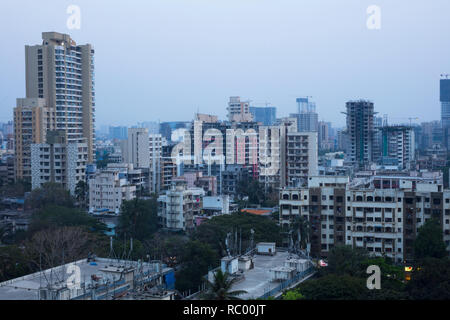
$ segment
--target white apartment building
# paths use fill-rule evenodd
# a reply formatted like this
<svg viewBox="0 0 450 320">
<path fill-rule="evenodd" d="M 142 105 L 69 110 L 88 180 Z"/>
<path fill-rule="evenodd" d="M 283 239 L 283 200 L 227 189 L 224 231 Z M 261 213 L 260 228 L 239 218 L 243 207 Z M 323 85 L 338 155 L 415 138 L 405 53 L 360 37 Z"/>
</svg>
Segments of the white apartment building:
<svg viewBox="0 0 450 320">
<path fill-rule="evenodd" d="M 308 177 L 315 176 L 318 174 L 318 132 L 287 132 L 284 143 L 282 143 L 282 165 L 284 165 L 281 178 L 283 186 L 298 186 L 306 183 Z"/>
<path fill-rule="evenodd" d="M 289 225 L 295 217 L 300 215 L 306 218 L 311 224 L 310 240 L 311 246 L 311 255 L 318 257 L 326 257 L 330 249 L 336 245 L 348 245 L 365 248 L 368 252 L 378 256 L 385 255 L 399 262 L 412 260 L 414 243 L 419 228 L 429 219 L 433 217 L 437 218 L 441 223 L 447 248 L 450 252 L 450 190 L 444 190 L 441 184 L 417 183 L 413 185 L 412 181 L 401 180 L 399 188 L 384 189 L 370 188 L 351 188 L 349 184 L 349 177 L 309 177 L 308 187 L 302 188 L 285 188 L 280 191 L 280 223 Z"/>
<path fill-rule="evenodd" d="M 391 159 L 396 161 L 399 168 L 404 169 L 409 169 L 411 163 L 415 158 L 415 140 L 414 131 L 411 127 L 401 126 L 387 126 L 382 128 L 382 159 Z"/>
<path fill-rule="evenodd" d="M 65 189 L 69 190 L 73 196 L 75 193 L 75 188 L 78 182 L 85 180 L 86 170 L 86 166 L 88 162 L 88 147 L 86 143 L 67 142 L 65 132 L 63 131 L 47 131 L 47 143 L 35 144 L 31 144 L 31 177 L 32 189 L 40 188 L 44 184 L 49 182 L 62 184 Z"/>
<path fill-rule="evenodd" d="M 162 149 L 162 134 L 149 134 L 149 151 L 150 159 L 149 182 L 149 191 L 152 193 L 158 193 L 161 189 L 161 171 Z"/>
<path fill-rule="evenodd" d="M 201 188 L 187 188 L 186 182 L 181 180 L 173 182 L 170 189 L 163 195 L 158 198 L 158 215 L 161 226 L 170 230 L 179 230 L 188 231 L 194 229 L 194 215 L 198 215 L 202 208 L 202 199 L 205 194 L 204 190 Z"/>
<path fill-rule="evenodd" d="M 110 168 L 96 173 L 95 177 L 89 180 L 89 211 L 92 212 L 107 211 L 111 213 L 119 214 L 122 203 L 125 199 L 127 201 L 136 198 L 136 186 L 129 183 L 123 172 L 117 168 Z"/>
</svg>

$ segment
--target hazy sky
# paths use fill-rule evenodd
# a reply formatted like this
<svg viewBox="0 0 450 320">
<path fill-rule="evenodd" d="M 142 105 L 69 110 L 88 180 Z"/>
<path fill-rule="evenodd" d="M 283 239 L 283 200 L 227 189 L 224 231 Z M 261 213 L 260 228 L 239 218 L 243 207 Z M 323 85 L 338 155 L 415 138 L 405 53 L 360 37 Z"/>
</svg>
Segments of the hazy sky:
<svg viewBox="0 0 450 320">
<path fill-rule="evenodd" d="M 278 116 L 286 116 L 295 110 L 295 97 L 300 96 L 313 96 L 321 120 L 330 121 L 339 126 L 344 125 L 345 118 L 343 114 L 346 100 L 363 98 L 372 100 L 379 115 L 389 114 L 392 122 L 408 122 L 407 117 L 419 117 L 421 122 L 440 118 L 439 90 L 440 73 L 450 73 L 450 0 L 234 0 L 130 0 L 126 1 L 38 0 L 1 0 L 0 5 L 0 121 L 12 120 L 12 109 L 15 105 L 15 98 L 25 96 L 24 45 L 41 44 L 41 31 L 68 32 L 78 44 L 91 43 L 96 51 L 96 112 L 97 126 L 108 124 L 132 125 L 139 121 L 191 120 L 195 112 L 212 113 L 225 119 L 228 96 L 237 95 L 260 104 L 266 101 L 278 107 Z M 81 8 L 81 30 L 69 30 L 65 24 L 69 15 L 65 12 L 71 3 Z M 369 30 L 366 25 L 368 16 L 366 12 L 368 5 L 378 5 L 381 9 L 381 30 Z"/>
</svg>

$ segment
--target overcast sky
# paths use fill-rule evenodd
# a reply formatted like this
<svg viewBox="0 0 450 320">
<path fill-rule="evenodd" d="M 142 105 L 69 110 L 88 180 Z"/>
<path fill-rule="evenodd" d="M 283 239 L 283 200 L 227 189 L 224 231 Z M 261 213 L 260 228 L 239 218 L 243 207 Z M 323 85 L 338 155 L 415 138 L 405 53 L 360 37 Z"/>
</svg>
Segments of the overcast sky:
<svg viewBox="0 0 450 320">
<path fill-rule="evenodd" d="M 278 108 L 278 116 L 286 116 L 296 110 L 295 101 L 296 96 L 312 96 L 317 105 L 320 120 L 331 121 L 337 127 L 345 124 L 344 110 L 346 100 L 363 98 L 372 100 L 379 115 L 389 114 L 391 122 L 408 122 L 408 117 L 420 117 L 419 122 L 440 119 L 439 88 L 440 73 L 450 73 L 450 1 L 446 0 L 216 0 L 129 0 L 125 1 L 79 0 L 1 0 L 0 5 L 0 121 L 11 120 L 16 98 L 25 96 L 24 45 L 41 44 L 41 31 L 55 31 L 70 34 L 78 44 L 92 43 L 96 51 L 96 124 L 131 125 L 139 121 L 162 121 L 191 120 L 195 112 L 211 113 L 225 119 L 228 97 L 238 95 L 259 105 L 267 101 Z M 81 8 L 81 30 L 69 30 L 66 24 L 68 16 L 66 9 L 71 3 Z M 378 5 L 381 9 L 381 30 L 369 30 L 366 25 L 368 17 L 366 10 L 369 5 Z"/>
</svg>

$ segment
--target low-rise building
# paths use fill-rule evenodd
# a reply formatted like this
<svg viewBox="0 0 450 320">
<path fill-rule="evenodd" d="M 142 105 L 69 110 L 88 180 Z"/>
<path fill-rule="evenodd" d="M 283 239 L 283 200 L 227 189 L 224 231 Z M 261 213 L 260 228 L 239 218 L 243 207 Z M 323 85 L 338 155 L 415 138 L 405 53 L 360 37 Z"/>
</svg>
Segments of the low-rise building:
<svg viewBox="0 0 450 320">
<path fill-rule="evenodd" d="M 67 142 L 65 131 L 47 131 L 47 143 L 31 144 L 31 177 L 32 189 L 39 188 L 44 184 L 49 182 L 61 184 L 65 189 L 69 190 L 72 195 L 74 195 L 76 186 L 79 181 L 85 181 L 86 171 L 86 167 L 88 160 L 88 147 L 86 142 Z"/>
<path fill-rule="evenodd" d="M 399 180 L 398 185 L 384 184 L 383 188 L 375 187 L 373 183 L 355 185 L 350 183 L 349 177 L 328 177 L 310 177 L 306 188 L 285 188 L 280 191 L 280 223 L 290 225 L 296 217 L 302 216 L 309 221 L 310 227 L 309 241 L 311 246 L 311 255 L 317 257 L 327 257 L 329 251 L 336 245 L 350 245 L 354 247 L 361 247 L 378 256 L 385 255 L 392 258 L 397 262 L 412 261 L 414 254 L 414 243 L 419 227 L 431 218 L 435 218 L 441 223 L 447 248 L 450 252 L 450 190 L 444 190 L 441 184 L 418 182 L 407 178 Z"/>
<path fill-rule="evenodd" d="M 200 188 L 188 188 L 186 182 L 181 180 L 174 181 L 170 189 L 163 195 L 158 198 L 158 212 L 159 222 L 162 227 L 171 230 L 179 230 L 188 231 L 194 229 L 194 216 L 200 214 L 202 207 L 202 199 L 205 194 L 204 190 Z"/>
</svg>

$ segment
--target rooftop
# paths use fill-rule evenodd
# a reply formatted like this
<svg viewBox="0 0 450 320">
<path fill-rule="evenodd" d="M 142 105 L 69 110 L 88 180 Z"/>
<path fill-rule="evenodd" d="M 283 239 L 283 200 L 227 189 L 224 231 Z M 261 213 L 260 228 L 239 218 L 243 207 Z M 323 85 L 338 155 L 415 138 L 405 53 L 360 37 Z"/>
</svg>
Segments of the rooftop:
<svg viewBox="0 0 450 320">
<path fill-rule="evenodd" d="M 51 285 L 51 287 L 59 289 L 63 288 L 67 285 L 69 276 L 73 279 L 74 271 L 68 268 L 73 265 L 80 267 L 81 282 L 85 287 L 87 291 L 93 287 L 104 284 L 107 282 L 112 283 L 118 281 L 122 271 L 128 272 L 134 269 L 139 269 L 146 273 L 156 273 L 156 266 L 152 263 L 140 263 L 133 261 L 99 258 L 95 258 L 95 261 L 88 262 L 87 259 L 84 259 L 46 270 L 21 277 L 0 283 L 0 300 L 39 300 L 39 289 Z M 168 272 L 172 269 L 163 266 L 162 273 Z"/>
<path fill-rule="evenodd" d="M 292 255 L 287 252 L 282 251 L 278 251 L 275 255 L 271 256 L 263 255 L 255 255 L 253 259 L 254 268 L 244 272 L 245 279 L 242 281 L 233 285 L 231 291 L 240 290 L 244 290 L 248 292 L 238 297 L 242 299 L 256 299 L 262 296 L 267 292 L 277 287 L 280 283 L 278 282 L 271 281 L 271 276 L 270 269 L 278 267 L 284 267 L 286 260 Z"/>
</svg>

